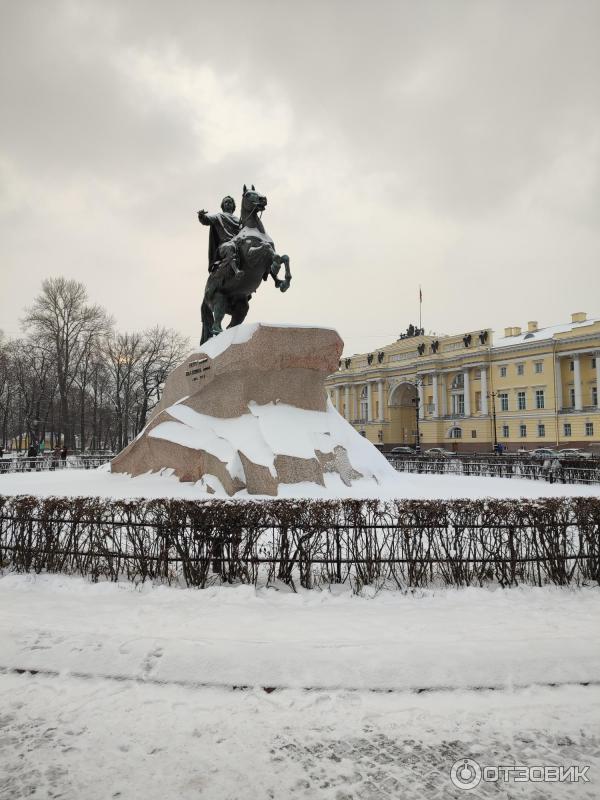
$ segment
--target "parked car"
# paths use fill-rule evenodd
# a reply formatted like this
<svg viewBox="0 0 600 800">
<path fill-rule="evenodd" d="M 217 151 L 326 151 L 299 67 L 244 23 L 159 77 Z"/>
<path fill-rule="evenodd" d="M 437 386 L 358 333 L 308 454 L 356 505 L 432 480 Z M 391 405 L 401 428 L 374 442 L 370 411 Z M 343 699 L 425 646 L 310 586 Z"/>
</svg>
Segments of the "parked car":
<svg viewBox="0 0 600 800">
<path fill-rule="evenodd" d="M 529 452 L 530 457 L 534 459 L 543 461 L 547 459 L 551 459 L 550 460 L 559 458 L 559 453 L 557 450 L 550 448 L 537 448 Z"/>
<path fill-rule="evenodd" d="M 559 458 L 564 459 L 592 459 L 592 452 L 582 450 L 578 448 L 564 448 L 559 451 Z"/>
<path fill-rule="evenodd" d="M 417 454 L 415 449 L 409 446 L 397 446 L 392 448 L 389 455 L 396 456 L 409 456 L 407 455 L 413 456 Z"/>
<path fill-rule="evenodd" d="M 451 458 L 456 456 L 456 453 L 439 447 L 435 447 L 429 449 L 425 451 L 425 455 L 432 457 L 441 458 Z"/>
</svg>

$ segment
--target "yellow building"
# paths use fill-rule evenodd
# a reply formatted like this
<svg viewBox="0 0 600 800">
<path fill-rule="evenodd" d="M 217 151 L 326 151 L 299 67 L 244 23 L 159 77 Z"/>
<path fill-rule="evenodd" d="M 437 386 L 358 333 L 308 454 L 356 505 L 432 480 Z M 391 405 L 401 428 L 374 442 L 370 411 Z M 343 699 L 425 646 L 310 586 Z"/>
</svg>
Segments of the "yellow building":
<svg viewBox="0 0 600 800">
<path fill-rule="evenodd" d="M 490 329 L 473 331 L 453 336 L 425 335 L 423 331 L 411 328 L 395 342 L 374 352 L 341 359 L 339 371 L 327 378 L 327 387 L 334 406 L 360 432 L 373 442 L 388 447 L 416 443 L 418 410 L 420 443 L 423 448 L 438 446 L 463 451 L 490 450 L 496 440 L 512 451 L 522 447 L 598 447 L 600 440 L 600 318 L 588 319 L 584 311 L 573 314 L 570 323 L 541 328 L 532 320 L 524 331 L 519 327 L 506 328 L 502 337 L 495 337 Z"/>
</svg>

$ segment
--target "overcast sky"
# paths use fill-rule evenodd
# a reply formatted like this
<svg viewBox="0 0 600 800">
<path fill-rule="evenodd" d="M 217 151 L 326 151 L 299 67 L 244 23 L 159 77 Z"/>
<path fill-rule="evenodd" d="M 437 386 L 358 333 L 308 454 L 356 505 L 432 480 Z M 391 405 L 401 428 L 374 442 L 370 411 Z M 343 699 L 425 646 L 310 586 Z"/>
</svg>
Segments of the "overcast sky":
<svg viewBox="0 0 600 800">
<path fill-rule="evenodd" d="M 317 324 L 339 329 L 348 353 L 369 351 L 390 342 L 418 316 L 418 284 L 423 290 L 423 324 L 427 330 L 452 334 L 489 325 L 497 330 L 536 319 L 543 325 L 568 320 L 572 310 L 600 314 L 600 1 L 530 2 L 357 2 L 350 0 L 309 2 L 89 1 L 56 2 L 0 0 L 0 329 L 16 336 L 23 307 L 35 296 L 44 277 L 61 274 L 85 281 L 91 298 L 113 313 L 121 330 L 137 330 L 160 322 L 197 340 L 201 327 L 199 309 L 207 272 L 207 230 L 197 222 L 197 209 L 217 210 L 223 195 L 233 194 L 239 207 L 242 183 L 254 183 L 269 199 L 263 221 L 279 252 L 290 254 L 294 282 L 286 295 L 265 283 L 252 301 L 248 320 Z"/>
</svg>

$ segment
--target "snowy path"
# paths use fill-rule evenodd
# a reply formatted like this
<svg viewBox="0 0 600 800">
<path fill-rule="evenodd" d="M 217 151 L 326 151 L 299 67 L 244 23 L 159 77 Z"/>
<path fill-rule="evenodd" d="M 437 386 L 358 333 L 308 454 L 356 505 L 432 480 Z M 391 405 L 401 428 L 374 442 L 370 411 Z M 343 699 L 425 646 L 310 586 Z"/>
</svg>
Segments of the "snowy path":
<svg viewBox="0 0 600 800">
<path fill-rule="evenodd" d="M 89 583 L 77 577 L 10 575 L 0 578 L 0 750 L 0 799 L 125 800 L 263 800 L 459 800 L 463 798 L 599 798 L 600 792 L 600 648 L 597 640 L 600 589 L 429 590 L 407 596 L 385 591 L 370 599 L 352 596 L 348 591 L 286 593 L 246 586 L 200 590 Z M 475 758 L 483 765 L 590 765 L 588 784 L 483 784 L 468 793 L 451 785 L 450 768 L 459 758 Z M 15 674 L 17 669 L 42 670 L 39 674 Z M 498 687 L 495 691 L 469 689 L 473 686 Z M 261 687 L 289 687 L 266 693 Z M 231 685 L 255 687 L 234 691 Z"/>
<path fill-rule="evenodd" d="M 599 642 L 600 588 L 578 590 L 525 587 L 507 590 L 469 589 L 426 590 L 408 596 L 385 590 L 373 598 L 357 597 L 341 586 L 336 594 L 325 591 L 304 591 L 298 594 L 244 586 L 200 590 L 104 583 L 94 585 L 80 578 L 57 575 L 8 575 L 0 580 L 0 667 L 52 671 L 220 686 L 413 690 L 417 689 L 525 686 L 532 684 L 600 682 L 600 647 Z"/>
<path fill-rule="evenodd" d="M 399 473 L 377 488 L 367 481 L 358 481 L 349 489 L 335 475 L 326 476 L 328 484 L 325 489 L 311 484 L 289 484 L 280 486 L 280 497 L 347 497 L 388 499 L 403 498 L 427 499 L 448 498 L 519 498 L 589 496 L 600 497 L 600 485 L 574 485 L 552 484 L 543 481 L 446 475 L 426 475 Z M 118 499 L 136 497 L 174 497 L 186 499 L 208 499 L 212 497 L 195 484 L 179 482 L 175 477 L 167 475 L 144 475 L 136 478 L 108 472 L 106 466 L 95 470 L 68 469 L 57 472 L 19 473 L 0 475 L 0 495 L 32 494 L 39 496 L 97 496 Z M 248 499 L 247 493 L 239 492 L 235 498 Z"/>
<path fill-rule="evenodd" d="M 110 798 L 154 800 L 264 800 L 458 800 L 466 798 L 583 798 L 597 800 L 600 788 L 600 689 L 593 687 L 540 688 L 510 692 L 469 692 L 428 694 L 347 692 L 243 692 L 60 678 L 0 675 L 0 799 L 5 800 L 61 798 L 65 800 L 106 800 Z M 546 783 L 482 784 L 470 793 L 452 786 L 449 776 L 452 763 L 468 756 L 485 765 L 513 764 L 590 765 L 589 783 L 558 784 Z"/>
</svg>

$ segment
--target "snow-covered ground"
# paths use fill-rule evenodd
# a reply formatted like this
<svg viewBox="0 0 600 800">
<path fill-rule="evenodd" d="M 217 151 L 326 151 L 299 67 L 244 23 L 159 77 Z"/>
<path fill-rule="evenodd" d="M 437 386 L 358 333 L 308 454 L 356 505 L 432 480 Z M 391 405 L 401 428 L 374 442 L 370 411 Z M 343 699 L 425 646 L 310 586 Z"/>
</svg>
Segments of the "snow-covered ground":
<svg viewBox="0 0 600 800">
<path fill-rule="evenodd" d="M 600 609 L 600 589 L 519 588 L 420 591 L 409 595 L 383 591 L 372 597 L 355 597 L 346 589 L 294 593 L 241 586 L 198 590 L 119 584 L 91 584 L 78 577 L 8 575 L 0 579 L 0 749 L 0 798 L 14 800 L 25 797 L 100 800 L 111 798 L 242 800 L 248 798 L 326 798 L 330 800 L 429 800 L 466 797 L 597 798 L 600 793 L 600 652 L 597 621 Z M 588 784 L 484 784 L 468 793 L 451 785 L 449 771 L 456 760 L 471 757 L 483 765 L 590 765 Z"/>
<path fill-rule="evenodd" d="M 376 486 L 372 481 L 354 481 L 351 487 L 345 486 L 337 475 L 325 474 L 326 487 L 322 488 L 308 483 L 280 485 L 279 497 L 310 497 L 401 498 L 521 498 L 583 496 L 600 496 L 600 485 L 569 485 L 527 480 L 446 475 L 426 475 L 398 473 Z M 175 497 L 189 499 L 208 499 L 216 495 L 207 493 L 205 483 L 182 483 L 166 469 L 163 474 L 149 474 L 132 478 L 126 475 L 110 473 L 106 465 L 93 471 L 72 469 L 50 472 L 13 473 L 0 475 L 0 495 L 32 494 L 39 496 L 93 496 L 121 498 L 142 497 Z M 236 498 L 253 498 L 244 491 L 236 494 Z"/>
<path fill-rule="evenodd" d="M 246 585 L 199 590 L 106 583 L 92 584 L 82 578 L 59 575 L 8 575 L 0 580 L 0 615 L 1 666 L 226 686 L 272 686 L 284 688 L 415 689 L 523 686 L 532 684 L 600 681 L 600 649 L 597 629 L 600 616 L 600 589 L 533 588 L 420 590 L 406 595 L 388 589 L 367 597 L 353 595 L 349 587 L 338 586 L 329 591 L 254 588 Z"/>
<path fill-rule="evenodd" d="M 58 677 L 0 675 L 3 750 L 0 771 L 0 796 L 5 800 L 82 800 L 264 800 L 466 800 L 470 798 L 598 800 L 600 760 L 598 753 L 600 690 L 595 687 L 534 688 L 512 692 L 457 692 L 391 695 L 362 692 L 245 692 Z M 472 792 L 455 788 L 450 781 L 450 769 L 458 759 L 472 757 L 482 765 L 589 765 L 589 783 L 536 783 L 482 784 Z"/>
</svg>

